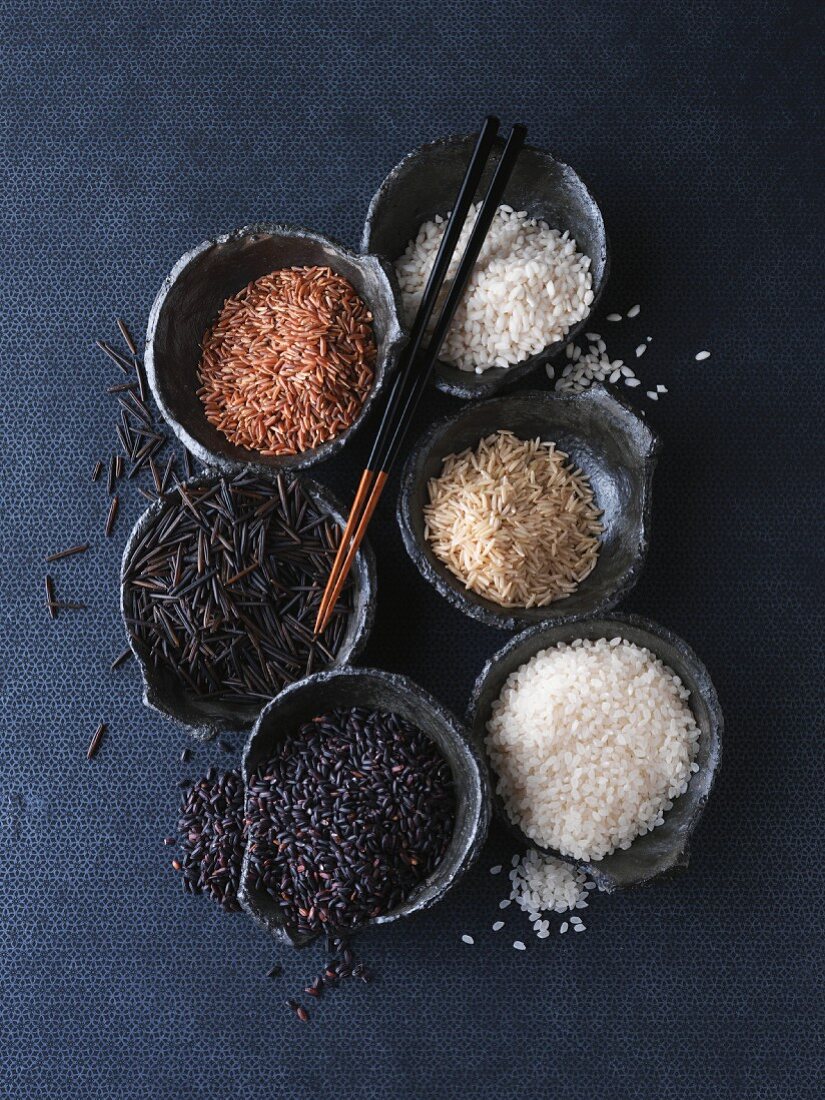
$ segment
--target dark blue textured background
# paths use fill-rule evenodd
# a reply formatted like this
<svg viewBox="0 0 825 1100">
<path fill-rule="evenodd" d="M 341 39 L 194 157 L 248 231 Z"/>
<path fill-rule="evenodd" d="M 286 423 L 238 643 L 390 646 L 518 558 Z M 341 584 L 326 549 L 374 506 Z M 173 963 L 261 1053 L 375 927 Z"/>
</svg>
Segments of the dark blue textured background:
<svg viewBox="0 0 825 1100">
<path fill-rule="evenodd" d="M 18 1098 L 315 1098 L 684 1097 L 810 1098 L 822 1084 L 822 608 L 814 588 L 821 557 L 822 278 L 814 160 L 822 93 L 812 78 L 822 47 L 821 5 L 813 2 L 557 3 L 134 3 L 95 5 L 0 3 L 0 117 L 2 487 L 0 805 L 0 1095 Z M 175 820 L 183 737 L 141 707 L 136 667 L 107 671 L 123 640 L 116 607 L 119 549 L 142 501 L 130 492 L 113 541 L 101 538 L 106 488 L 88 483 L 91 465 L 112 450 L 112 400 L 102 392 L 115 373 L 91 344 L 122 313 L 140 330 L 161 280 L 180 253 L 206 236 L 259 218 L 301 222 L 356 244 L 371 192 L 401 155 L 425 139 L 474 127 L 487 110 L 527 122 L 533 142 L 551 147 L 582 171 L 600 199 L 614 248 L 613 276 L 593 328 L 605 333 L 614 356 L 653 336 L 639 374 L 671 389 L 656 406 L 634 391 L 665 443 L 655 485 L 654 541 L 645 575 L 627 606 L 667 624 L 694 644 L 714 676 L 727 719 L 724 765 L 685 875 L 641 892 L 593 900 L 585 934 L 539 941 L 509 911 L 506 931 L 492 935 L 501 885 L 487 869 L 512 851 L 500 834 L 463 886 L 427 915 L 364 935 L 361 947 L 380 975 L 374 986 L 341 989 L 302 1027 L 279 1003 L 315 964 L 287 954 L 281 983 L 262 977 L 280 951 L 245 919 L 181 894 L 160 841 Z M 504 638 L 461 617 L 427 588 L 404 556 L 388 499 L 373 531 L 380 569 L 380 611 L 366 661 L 412 675 L 460 713 L 478 668 Z M 90 599 L 92 610 L 51 623 L 42 608 L 43 554 L 92 535 L 92 552 L 53 567 L 61 596 Z M 318 476 L 349 492 L 366 446 L 364 439 Z M 95 763 L 86 764 L 84 749 L 100 716 L 112 729 Z M 612 327 L 602 317 L 639 301 L 641 318 Z M 433 395 L 423 417 L 456 407 Z M 520 955 L 510 945 L 517 932 L 529 945 Z"/>
</svg>

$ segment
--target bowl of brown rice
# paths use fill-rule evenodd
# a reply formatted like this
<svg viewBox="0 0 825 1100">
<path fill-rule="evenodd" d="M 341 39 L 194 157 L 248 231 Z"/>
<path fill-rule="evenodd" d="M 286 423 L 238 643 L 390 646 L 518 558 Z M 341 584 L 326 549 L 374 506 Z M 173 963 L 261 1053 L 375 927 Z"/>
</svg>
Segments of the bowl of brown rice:
<svg viewBox="0 0 825 1100">
<path fill-rule="evenodd" d="M 688 644 L 666 628 L 636 615 L 617 616 L 533 627 L 516 636 L 486 662 L 474 685 L 465 721 L 490 762 L 496 814 L 524 846 L 583 868 L 604 891 L 638 885 L 688 865 L 690 839 L 707 804 L 721 757 L 722 711 L 708 671 Z"/>
<path fill-rule="evenodd" d="M 526 391 L 466 406 L 459 413 L 433 425 L 416 444 L 402 472 L 398 519 L 405 547 L 421 573 L 454 607 L 490 626 L 513 631 L 532 624 L 598 615 L 611 608 L 634 586 L 643 566 L 649 538 L 652 480 L 659 445 L 656 435 L 628 405 L 598 385 L 578 394 Z"/>
<path fill-rule="evenodd" d="M 399 319 L 397 288 L 390 267 L 373 255 L 359 255 L 312 231 L 290 226 L 263 224 L 243 228 L 204 242 L 185 254 L 168 275 L 152 307 L 147 328 L 145 362 L 148 382 L 161 413 L 184 446 L 204 464 L 228 473 L 248 467 L 263 475 L 310 466 L 336 454 L 364 422 L 394 368 L 405 337 Z"/>
<path fill-rule="evenodd" d="M 604 289 L 609 271 L 608 241 L 602 216 L 594 196 L 575 170 L 546 150 L 527 145 L 522 150 L 436 363 L 433 380 L 439 389 L 462 398 L 487 398 L 549 362 L 584 328 Z M 394 263 L 406 323 L 410 323 L 417 309 L 477 134 L 447 136 L 424 144 L 403 158 L 387 175 L 370 202 L 361 248 Z M 505 143 L 500 138 L 475 195 L 478 204 L 483 196 Z M 477 209 L 476 205 L 468 219 L 446 283 L 457 266 Z"/>
</svg>

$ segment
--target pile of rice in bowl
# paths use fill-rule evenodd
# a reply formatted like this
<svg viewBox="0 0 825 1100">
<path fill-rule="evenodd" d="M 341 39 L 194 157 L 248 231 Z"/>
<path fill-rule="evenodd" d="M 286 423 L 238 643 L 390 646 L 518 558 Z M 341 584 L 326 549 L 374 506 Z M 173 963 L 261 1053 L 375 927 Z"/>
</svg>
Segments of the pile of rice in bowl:
<svg viewBox="0 0 825 1100">
<path fill-rule="evenodd" d="M 593 640 L 579 639 L 541 651 L 508 676 L 487 724 L 486 746 L 508 816 L 533 842 L 585 862 L 598 860 L 619 849 L 627 849 L 636 838 L 661 825 L 674 800 L 687 790 L 691 776 L 700 769 L 695 759 L 701 734 L 688 703 L 690 693 L 676 674 L 649 650 L 618 637 Z"/>
</svg>

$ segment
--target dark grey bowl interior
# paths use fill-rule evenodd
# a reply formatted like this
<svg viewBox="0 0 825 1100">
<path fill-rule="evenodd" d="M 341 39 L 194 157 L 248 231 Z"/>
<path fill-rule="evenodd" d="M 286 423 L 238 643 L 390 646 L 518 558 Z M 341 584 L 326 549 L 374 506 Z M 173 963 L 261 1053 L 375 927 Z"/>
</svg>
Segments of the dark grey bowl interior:
<svg viewBox="0 0 825 1100">
<path fill-rule="evenodd" d="M 153 305 L 148 322 L 145 356 L 147 378 L 158 407 L 178 438 L 201 462 L 228 472 L 249 467 L 266 476 L 277 470 L 305 468 L 338 452 L 366 418 L 395 365 L 405 338 L 400 324 L 397 285 L 386 264 L 374 256 L 360 256 L 315 233 L 299 228 L 276 225 L 249 226 L 203 243 L 184 255 L 167 277 Z M 198 393 L 197 371 L 204 332 L 213 324 L 224 301 L 252 281 L 279 268 L 324 264 L 348 279 L 372 311 L 377 350 L 374 384 L 351 428 L 317 448 L 291 456 L 267 456 L 232 444 L 207 420 Z"/>
<path fill-rule="evenodd" d="M 261 714 L 247 742 L 243 757 L 243 777 L 246 784 L 251 773 L 269 758 L 278 741 L 314 717 L 340 707 L 373 707 L 395 712 L 410 721 L 435 741 L 452 769 L 456 793 L 456 819 L 454 835 L 443 860 L 436 872 L 423 882 L 401 907 L 367 922 L 371 925 L 390 922 L 428 908 L 438 902 L 476 860 L 486 837 L 491 813 L 491 797 L 484 758 L 458 720 L 429 694 L 405 677 L 370 669 L 343 669 L 318 673 L 285 689 Z M 243 908 L 267 931 L 300 947 L 316 937 L 299 935 L 284 923 L 279 909 L 268 896 L 246 890 L 248 860 L 244 859 L 239 896 Z"/>
<path fill-rule="evenodd" d="M 417 443 L 402 472 L 398 516 L 404 544 L 423 576 L 455 607 L 490 626 L 514 631 L 532 623 L 600 614 L 614 606 L 633 587 L 643 566 L 649 538 L 652 478 L 659 442 L 650 428 L 630 407 L 598 385 L 578 394 L 561 394 L 548 391 L 522 392 L 467 406 L 456 415 L 436 423 Z M 603 510 L 603 540 L 596 567 L 572 595 L 540 608 L 505 608 L 467 589 L 433 553 L 425 537 L 423 511 L 428 500 L 427 481 L 440 474 L 444 457 L 476 445 L 481 438 L 497 430 L 510 430 L 523 439 L 539 437 L 556 443 L 589 478 L 599 508 Z"/>
<path fill-rule="evenodd" d="M 635 840 L 628 849 L 617 851 L 596 862 L 581 865 L 596 881 L 600 888 L 608 891 L 645 883 L 661 874 L 687 865 L 689 858 L 689 840 L 705 808 L 720 761 L 723 720 L 716 692 L 706 669 L 686 642 L 668 630 L 642 617 L 629 615 L 595 620 L 541 626 L 529 629 L 512 639 L 487 662 L 475 683 L 467 713 L 467 721 L 481 750 L 493 702 L 497 699 L 508 676 L 541 650 L 579 638 L 593 639 L 620 636 L 653 652 L 679 676 L 691 693 L 689 702 L 701 734 L 696 760 L 700 769 L 691 779 L 688 789 L 665 815 L 663 824 Z M 495 792 L 494 803 L 497 815 L 522 844 L 575 864 L 574 860 L 536 844 L 511 822 L 499 796 Z"/>
<path fill-rule="evenodd" d="M 362 249 L 394 262 L 402 255 L 422 223 L 451 210 L 478 135 L 472 134 L 443 138 L 424 145 L 407 155 L 387 176 L 370 202 L 362 239 Z M 593 312 L 605 285 L 609 270 L 608 243 L 601 212 L 590 190 L 571 167 L 555 158 L 550 152 L 527 145 L 520 155 L 505 192 L 504 203 L 547 222 L 554 229 L 570 231 L 579 251 L 590 257 L 594 299 L 589 311 Z M 588 315 L 568 333 L 567 337 L 547 346 L 542 352 L 508 368 L 492 367 L 478 375 L 439 361 L 434 371 L 435 385 L 444 391 L 463 398 L 487 397 L 530 373 L 559 353 L 567 343 L 588 325 Z M 478 190 L 475 201 L 482 199 L 505 143 L 499 138 Z"/>
<path fill-rule="evenodd" d="M 185 728 L 195 738 L 207 740 L 224 731 L 251 728 L 262 708 L 249 704 L 201 700 L 187 692 L 170 671 L 151 669 L 141 647 L 136 644 L 127 629 L 127 640 L 138 661 L 143 681 L 143 701 L 146 706 Z M 372 549 L 365 540 L 361 545 L 352 570 L 355 587 L 354 609 L 334 667 L 348 664 L 356 658 L 366 643 L 374 621 L 376 594 L 376 567 Z M 149 526 L 155 522 L 171 504 L 166 497 L 151 505 L 138 519 L 127 541 L 121 564 L 121 615 L 126 619 L 126 569 L 133 552 Z M 318 508 L 327 513 L 343 528 L 344 521 L 340 504 L 326 487 L 304 476 L 299 480 L 303 489 Z M 197 487 L 212 484 L 217 479 L 212 474 L 186 480 L 182 485 Z"/>
</svg>

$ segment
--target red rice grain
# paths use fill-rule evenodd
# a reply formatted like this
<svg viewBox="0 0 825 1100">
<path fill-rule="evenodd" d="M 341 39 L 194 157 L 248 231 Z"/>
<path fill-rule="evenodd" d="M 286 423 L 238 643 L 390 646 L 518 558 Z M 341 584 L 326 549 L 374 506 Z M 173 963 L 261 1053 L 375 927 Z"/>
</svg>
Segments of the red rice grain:
<svg viewBox="0 0 825 1100">
<path fill-rule="evenodd" d="M 234 444 L 268 456 L 291 455 L 316 447 L 336 437 L 354 422 L 372 385 L 376 355 L 371 312 L 348 281 L 328 268 L 315 266 L 277 270 L 254 281 L 225 302 L 213 327 L 203 336 L 199 394 L 208 420 Z"/>
</svg>

